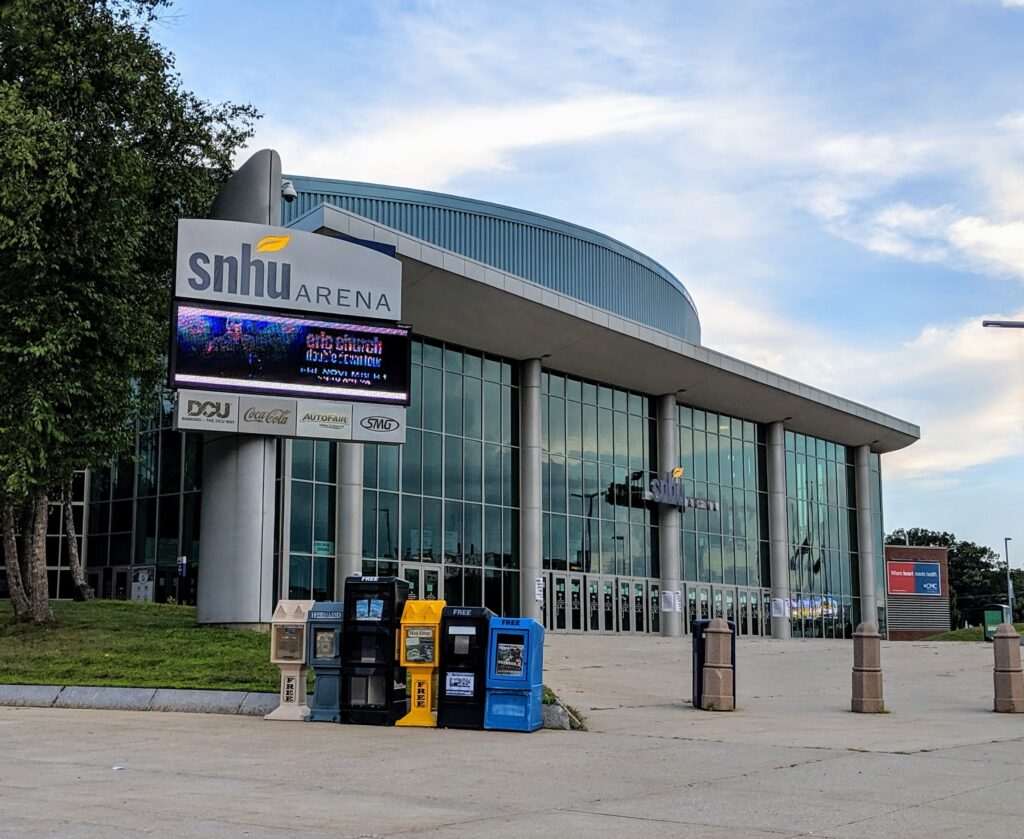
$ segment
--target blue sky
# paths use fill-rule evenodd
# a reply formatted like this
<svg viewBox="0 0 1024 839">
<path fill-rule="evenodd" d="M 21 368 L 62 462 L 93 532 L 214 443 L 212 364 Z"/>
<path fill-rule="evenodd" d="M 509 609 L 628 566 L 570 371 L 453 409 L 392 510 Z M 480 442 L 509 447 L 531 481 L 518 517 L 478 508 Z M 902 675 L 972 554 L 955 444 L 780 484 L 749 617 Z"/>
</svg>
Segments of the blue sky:
<svg viewBox="0 0 1024 839">
<path fill-rule="evenodd" d="M 886 529 L 914 525 L 946 530 L 1002 551 L 1003 536 L 1013 536 L 1024 566 L 1024 378 L 1024 330 L 982 330 L 983 317 L 1024 318 L 1024 0 L 841 0 L 693 2 L 491 2 L 479 0 L 291 2 L 180 0 L 154 31 L 157 39 L 175 53 L 184 84 L 206 99 L 251 102 L 264 113 L 251 148 L 276 147 L 288 172 L 427 188 L 494 201 L 565 218 L 619 238 L 661 262 L 686 285 L 698 305 L 706 345 L 917 423 L 923 440 L 884 459 Z"/>
</svg>

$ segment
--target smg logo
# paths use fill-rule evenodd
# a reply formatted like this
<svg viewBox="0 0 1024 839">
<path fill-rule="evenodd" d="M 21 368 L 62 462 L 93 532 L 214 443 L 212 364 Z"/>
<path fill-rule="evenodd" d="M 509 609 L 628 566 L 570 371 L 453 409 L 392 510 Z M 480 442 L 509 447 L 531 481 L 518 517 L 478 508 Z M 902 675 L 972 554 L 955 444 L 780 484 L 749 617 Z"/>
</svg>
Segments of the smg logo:
<svg viewBox="0 0 1024 839">
<path fill-rule="evenodd" d="M 365 429 L 373 432 L 384 433 L 394 431 L 399 428 L 400 423 L 397 419 L 380 416 L 371 416 L 360 419 L 360 425 Z"/>
<path fill-rule="evenodd" d="M 253 247 L 243 243 L 239 257 L 216 254 L 212 256 L 201 251 L 192 252 L 188 261 L 190 272 L 187 281 L 192 289 L 199 292 L 210 290 L 245 296 L 266 297 L 272 299 L 290 299 L 291 265 L 287 262 L 279 262 L 269 259 L 253 258 Z M 256 244 L 255 253 L 277 252 L 284 249 L 290 241 L 291 236 L 265 236 Z"/>
<path fill-rule="evenodd" d="M 186 413 L 187 417 L 214 419 L 229 419 L 231 412 L 231 403 L 224 402 L 192 400 L 187 400 Z"/>
</svg>

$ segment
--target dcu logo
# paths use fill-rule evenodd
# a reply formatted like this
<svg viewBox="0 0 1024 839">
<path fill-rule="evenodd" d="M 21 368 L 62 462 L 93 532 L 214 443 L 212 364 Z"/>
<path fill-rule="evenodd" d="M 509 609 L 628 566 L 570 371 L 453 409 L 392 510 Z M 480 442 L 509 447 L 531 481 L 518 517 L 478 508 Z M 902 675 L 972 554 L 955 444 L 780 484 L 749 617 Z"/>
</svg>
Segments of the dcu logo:
<svg viewBox="0 0 1024 839">
<path fill-rule="evenodd" d="M 229 419 L 231 414 L 231 403 L 223 402 L 210 401 L 188 400 L 186 410 L 186 416 L 197 418 L 199 417 L 211 419 Z"/>
</svg>

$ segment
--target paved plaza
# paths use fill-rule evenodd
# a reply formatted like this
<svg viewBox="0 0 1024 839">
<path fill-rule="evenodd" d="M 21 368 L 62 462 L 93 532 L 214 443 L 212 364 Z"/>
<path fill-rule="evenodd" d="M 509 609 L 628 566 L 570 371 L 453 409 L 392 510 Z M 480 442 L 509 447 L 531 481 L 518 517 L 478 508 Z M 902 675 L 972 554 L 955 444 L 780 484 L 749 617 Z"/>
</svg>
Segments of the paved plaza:
<svg viewBox="0 0 1024 839">
<path fill-rule="evenodd" d="M 691 708 L 688 638 L 547 636 L 545 681 L 586 716 L 590 731 L 524 734 L 281 723 L 239 716 L 0 707 L 0 836 L 125 837 L 135 836 L 528 837 L 864 837 L 868 836 L 1003 837 L 1024 836 L 1024 715 L 992 714 L 992 649 L 984 644 L 888 643 L 883 645 L 887 714 L 868 716 L 848 712 L 852 642 L 739 640 L 737 713 L 707 713 Z"/>
</svg>

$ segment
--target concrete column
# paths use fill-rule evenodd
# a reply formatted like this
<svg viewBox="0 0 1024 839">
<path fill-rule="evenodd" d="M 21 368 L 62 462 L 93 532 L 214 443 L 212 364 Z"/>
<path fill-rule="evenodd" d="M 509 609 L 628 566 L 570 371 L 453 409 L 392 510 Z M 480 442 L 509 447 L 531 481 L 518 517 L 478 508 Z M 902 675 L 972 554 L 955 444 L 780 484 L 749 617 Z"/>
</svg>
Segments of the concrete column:
<svg viewBox="0 0 1024 839">
<path fill-rule="evenodd" d="M 658 510 L 660 579 L 661 592 L 680 590 L 681 550 L 681 510 L 677 507 L 663 503 Z M 679 466 L 678 439 L 678 415 L 676 399 L 674 393 L 658 397 L 658 438 L 657 442 L 658 460 L 658 471 L 662 476 Z M 660 623 L 661 635 L 668 637 L 675 637 L 681 634 L 682 614 L 674 611 L 668 612 L 662 611 Z"/>
<path fill-rule="evenodd" d="M 221 436 L 206 434 L 204 438 L 197 621 L 201 623 L 266 623 L 271 619 L 273 603 L 273 534 L 276 511 L 275 465 L 277 439 L 241 435 Z M 216 198 L 210 217 L 214 219 L 280 226 L 281 159 L 275 151 L 265 150 L 255 153 L 227 182 Z M 287 551 L 281 551 L 281 561 L 287 563 Z M 282 532 L 288 533 L 288 522 Z"/>
<path fill-rule="evenodd" d="M 535 598 L 535 580 L 543 575 L 542 486 L 541 419 L 541 360 L 529 359 L 520 364 L 520 522 L 521 616 L 542 620 L 541 604 Z"/>
<path fill-rule="evenodd" d="M 344 580 L 347 576 L 362 575 L 363 480 L 364 448 L 361 443 L 339 443 L 337 461 L 337 492 L 336 525 L 337 554 L 335 580 L 335 600 L 342 600 Z"/>
<path fill-rule="evenodd" d="M 855 448 L 855 473 L 857 516 L 859 580 L 860 589 L 861 621 L 878 625 L 877 602 L 875 584 L 875 552 L 870 468 L 870 448 L 867 444 Z"/>
<path fill-rule="evenodd" d="M 786 498 L 785 432 L 783 422 L 777 421 L 767 425 L 767 473 L 770 552 L 771 594 L 773 604 L 780 599 L 786 605 L 790 598 L 790 578 L 788 536 L 788 520 Z M 786 616 L 771 618 L 772 638 L 787 639 L 791 637 L 790 619 Z"/>
<path fill-rule="evenodd" d="M 273 580 L 273 541 L 276 501 L 275 488 L 277 440 L 273 437 L 219 436 L 206 434 L 203 445 L 203 487 L 201 507 L 201 542 L 198 585 L 197 620 L 201 624 L 256 624 L 270 622 L 274 603 Z"/>
<path fill-rule="evenodd" d="M 869 621 L 860 623 L 854 633 L 854 664 L 852 672 L 852 684 L 851 711 L 859 713 L 884 713 L 883 682 L 880 655 L 880 636 L 876 625 Z"/>
</svg>

